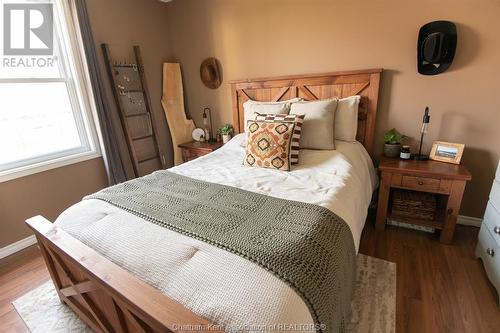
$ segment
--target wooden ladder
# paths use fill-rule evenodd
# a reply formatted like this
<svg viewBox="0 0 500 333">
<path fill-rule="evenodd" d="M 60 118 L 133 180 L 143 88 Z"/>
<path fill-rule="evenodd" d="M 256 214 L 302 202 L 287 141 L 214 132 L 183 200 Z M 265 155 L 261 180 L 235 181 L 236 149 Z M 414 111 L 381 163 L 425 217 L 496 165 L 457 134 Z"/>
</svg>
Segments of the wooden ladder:
<svg viewBox="0 0 500 333">
<path fill-rule="evenodd" d="M 166 168 L 166 161 L 165 156 L 160 153 L 156 128 L 156 123 L 151 109 L 149 96 L 147 90 L 142 59 L 139 46 L 134 46 L 135 62 L 123 63 L 113 62 L 110 53 L 109 48 L 107 44 L 101 44 L 102 50 L 106 64 L 107 71 L 109 76 L 122 128 L 125 135 L 127 146 L 132 163 L 135 177 L 139 177 L 150 173 L 156 170 Z"/>
</svg>

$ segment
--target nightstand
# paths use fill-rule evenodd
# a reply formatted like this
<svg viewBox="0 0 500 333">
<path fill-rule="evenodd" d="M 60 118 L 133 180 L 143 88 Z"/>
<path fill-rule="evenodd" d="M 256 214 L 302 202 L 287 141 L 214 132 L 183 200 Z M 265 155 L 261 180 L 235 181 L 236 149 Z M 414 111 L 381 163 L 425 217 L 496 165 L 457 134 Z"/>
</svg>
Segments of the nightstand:
<svg viewBox="0 0 500 333">
<path fill-rule="evenodd" d="M 381 230 L 385 229 L 386 218 L 399 222 L 428 227 L 441 231 L 440 243 L 451 244 L 456 224 L 466 183 L 472 178 L 470 172 L 462 165 L 457 165 L 434 161 L 420 161 L 393 159 L 382 157 L 380 161 L 379 170 L 381 174 L 376 223 L 376 229 Z M 432 220 L 422 219 L 411 217 L 401 217 L 393 214 L 390 205 L 391 189 L 400 189 L 437 194 L 439 204 Z"/>
<path fill-rule="evenodd" d="M 219 148 L 224 144 L 221 142 L 200 142 L 194 141 L 192 142 L 184 143 L 179 145 L 182 151 L 182 157 L 184 162 L 190 161 L 199 157 L 211 153 Z"/>
</svg>

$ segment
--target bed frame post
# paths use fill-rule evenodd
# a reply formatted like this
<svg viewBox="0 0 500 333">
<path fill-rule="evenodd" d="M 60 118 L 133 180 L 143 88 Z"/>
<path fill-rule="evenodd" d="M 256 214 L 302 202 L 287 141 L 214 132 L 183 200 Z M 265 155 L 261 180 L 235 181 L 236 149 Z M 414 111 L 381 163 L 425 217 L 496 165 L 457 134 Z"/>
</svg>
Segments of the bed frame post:
<svg viewBox="0 0 500 333">
<path fill-rule="evenodd" d="M 26 220 L 27 225 L 34 231 L 40 248 L 60 300 L 66 304 L 95 332 L 156 332 L 197 331 L 208 328 L 210 323 L 137 278 L 65 232 L 41 216 L 37 216 Z"/>
</svg>

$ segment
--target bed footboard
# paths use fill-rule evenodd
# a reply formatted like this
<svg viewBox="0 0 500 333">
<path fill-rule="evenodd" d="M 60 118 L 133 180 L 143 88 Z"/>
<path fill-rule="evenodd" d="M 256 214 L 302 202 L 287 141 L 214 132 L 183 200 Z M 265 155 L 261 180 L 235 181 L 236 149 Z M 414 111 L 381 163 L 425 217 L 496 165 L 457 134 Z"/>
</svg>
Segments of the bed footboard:
<svg viewBox="0 0 500 333">
<path fill-rule="evenodd" d="M 165 332 L 210 330 L 210 323 L 137 278 L 76 239 L 41 216 L 37 216 L 26 220 L 27 225 L 34 231 L 43 256 L 61 301 L 65 303 L 95 332 Z"/>
</svg>

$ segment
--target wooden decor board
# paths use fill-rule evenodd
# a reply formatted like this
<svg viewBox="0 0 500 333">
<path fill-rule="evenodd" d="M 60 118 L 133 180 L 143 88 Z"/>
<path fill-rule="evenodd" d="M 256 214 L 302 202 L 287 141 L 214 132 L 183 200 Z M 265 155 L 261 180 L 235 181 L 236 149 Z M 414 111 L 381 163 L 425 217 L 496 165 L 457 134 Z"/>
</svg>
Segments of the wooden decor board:
<svg viewBox="0 0 500 333">
<path fill-rule="evenodd" d="M 195 125 L 192 119 L 188 119 L 185 112 L 182 80 L 180 64 L 176 63 L 163 63 L 163 82 L 162 99 L 161 101 L 170 131 L 172 139 L 174 155 L 174 164 L 177 165 L 183 163 L 182 152 L 178 146 L 183 143 L 188 142 L 192 140 L 192 133 L 195 128 Z"/>
</svg>

